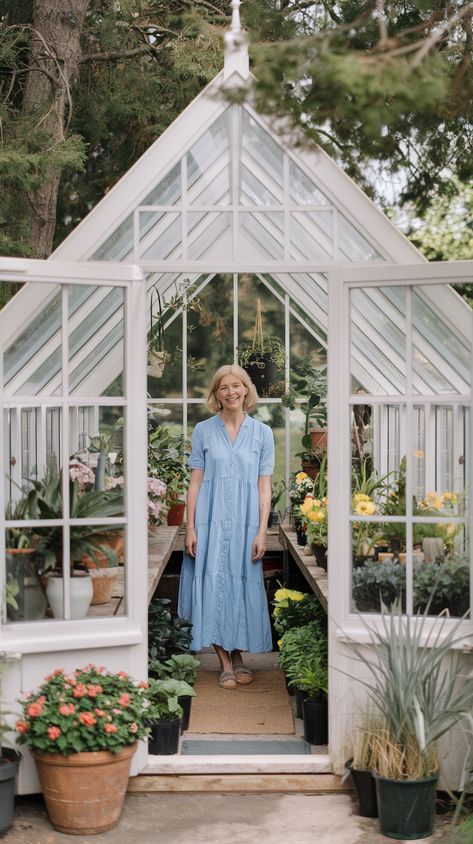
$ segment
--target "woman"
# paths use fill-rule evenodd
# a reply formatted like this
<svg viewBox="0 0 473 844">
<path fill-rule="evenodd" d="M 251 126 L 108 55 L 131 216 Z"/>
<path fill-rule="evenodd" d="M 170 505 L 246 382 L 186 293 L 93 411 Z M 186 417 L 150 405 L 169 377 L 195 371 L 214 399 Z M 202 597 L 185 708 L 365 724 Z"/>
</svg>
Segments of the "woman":
<svg viewBox="0 0 473 844">
<path fill-rule="evenodd" d="M 271 477 L 274 465 L 274 440 L 270 427 L 246 415 L 258 400 L 255 388 L 245 371 L 235 364 L 219 367 L 209 386 L 207 405 L 217 415 L 196 425 L 192 438 L 192 452 L 189 459 L 191 475 L 187 499 L 187 520 L 184 557 L 180 581 L 179 614 L 193 622 L 193 651 L 213 645 L 220 661 L 221 671 L 219 685 L 225 689 L 236 689 L 237 683 L 248 684 L 253 681 L 252 671 L 242 662 L 241 651 L 267 652 L 272 650 L 269 614 L 263 580 L 262 566 L 271 496 Z"/>
</svg>

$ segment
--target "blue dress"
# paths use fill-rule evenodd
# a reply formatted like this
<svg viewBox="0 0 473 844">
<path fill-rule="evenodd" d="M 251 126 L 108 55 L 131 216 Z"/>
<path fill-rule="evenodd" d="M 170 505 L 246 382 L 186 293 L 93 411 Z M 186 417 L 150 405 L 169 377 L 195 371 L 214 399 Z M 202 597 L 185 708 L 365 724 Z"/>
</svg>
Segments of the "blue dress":
<svg viewBox="0 0 473 844">
<path fill-rule="evenodd" d="M 228 651 L 271 652 L 272 646 L 268 606 L 263 580 L 262 560 L 252 561 L 252 545 L 259 528 L 258 476 L 272 475 L 274 466 L 274 441 L 271 429 L 266 425 L 246 415 L 233 444 L 221 416 L 217 415 L 196 425 L 192 437 L 192 450 L 189 460 L 189 467 L 205 470 L 196 503 L 195 522 L 197 549 L 195 561 L 185 551 L 180 580 L 178 612 L 181 617 L 191 619 L 193 626 L 192 650 L 198 651 L 214 643 Z"/>
</svg>

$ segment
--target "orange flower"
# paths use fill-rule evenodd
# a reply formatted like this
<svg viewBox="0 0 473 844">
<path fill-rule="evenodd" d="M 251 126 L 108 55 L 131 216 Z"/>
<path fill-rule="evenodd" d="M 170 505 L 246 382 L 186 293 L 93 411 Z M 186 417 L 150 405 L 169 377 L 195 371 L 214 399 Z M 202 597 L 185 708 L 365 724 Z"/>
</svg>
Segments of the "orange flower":
<svg viewBox="0 0 473 844">
<path fill-rule="evenodd" d="M 123 671 L 119 671 L 118 673 L 117 671 L 117 676 L 121 678 L 128 679 L 128 675 L 127 673 Z"/>
<path fill-rule="evenodd" d="M 88 712 L 82 712 L 79 716 L 79 721 L 80 719 L 81 723 L 86 725 L 87 726 L 92 726 L 96 724 L 96 719 L 94 715 L 92 713 Z"/>
<path fill-rule="evenodd" d="M 104 710 L 98 708 L 94 708 L 96 709 L 94 710 L 97 716 L 102 717 L 104 717 L 106 714 Z"/>
<path fill-rule="evenodd" d="M 27 709 L 27 714 L 31 717 L 36 717 L 42 714 L 43 710 L 43 706 L 42 703 L 37 701 L 29 705 Z"/>
<path fill-rule="evenodd" d="M 119 704 L 122 706 L 128 706 L 130 703 L 131 699 L 129 694 L 127 693 L 123 693 L 119 699 Z"/>
<path fill-rule="evenodd" d="M 59 713 L 62 715 L 68 716 L 74 714 L 75 710 L 75 708 L 74 704 L 70 703 L 71 704 L 65 703 L 60 705 L 59 709 Z"/>
<path fill-rule="evenodd" d="M 61 731 L 59 727 L 55 726 L 49 726 L 47 730 L 47 732 L 49 739 L 54 741 L 55 740 L 61 735 Z"/>
<path fill-rule="evenodd" d="M 15 727 L 18 733 L 24 734 L 29 730 L 29 726 L 26 722 L 22 720 L 18 720 L 16 723 Z"/>
<path fill-rule="evenodd" d="M 95 697 L 102 692 L 102 687 L 99 685 L 94 685 L 90 684 L 87 688 L 87 693 L 89 697 Z"/>
<path fill-rule="evenodd" d="M 74 689 L 73 694 L 74 697 L 78 698 L 83 696 L 87 694 L 87 689 L 85 685 L 81 683 L 78 683 Z"/>
<path fill-rule="evenodd" d="M 107 724 L 106 724 L 104 728 L 105 732 L 110 733 L 116 733 L 118 729 L 116 725 L 109 723 Z"/>
</svg>

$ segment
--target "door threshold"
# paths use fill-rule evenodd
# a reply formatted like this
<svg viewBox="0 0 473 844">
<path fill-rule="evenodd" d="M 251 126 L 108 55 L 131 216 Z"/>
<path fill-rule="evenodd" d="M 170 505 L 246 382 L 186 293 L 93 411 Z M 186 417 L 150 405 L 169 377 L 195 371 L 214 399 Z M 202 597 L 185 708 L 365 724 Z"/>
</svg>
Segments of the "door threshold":
<svg viewBox="0 0 473 844">
<path fill-rule="evenodd" d="M 145 768 L 140 771 L 140 776 L 156 775 L 205 774 L 279 774 L 297 773 L 306 774 L 333 774 L 333 767 L 328 754 L 276 754 L 258 755 L 221 755 L 157 756 L 149 755 Z"/>
</svg>

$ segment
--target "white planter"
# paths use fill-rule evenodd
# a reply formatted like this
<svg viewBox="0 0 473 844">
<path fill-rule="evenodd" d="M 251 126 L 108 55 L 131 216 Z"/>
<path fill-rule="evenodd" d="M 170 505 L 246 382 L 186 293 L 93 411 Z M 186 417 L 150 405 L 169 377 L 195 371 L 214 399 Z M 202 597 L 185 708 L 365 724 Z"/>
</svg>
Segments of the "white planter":
<svg viewBox="0 0 473 844">
<path fill-rule="evenodd" d="M 86 617 L 93 593 L 93 588 L 92 579 L 88 574 L 71 576 L 70 583 L 70 597 L 71 619 L 77 619 Z M 64 618 L 63 591 L 63 577 L 49 576 L 46 591 L 47 596 L 54 618 Z"/>
</svg>

